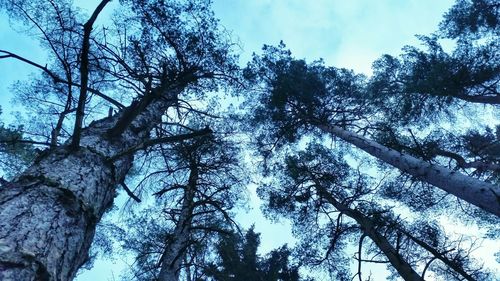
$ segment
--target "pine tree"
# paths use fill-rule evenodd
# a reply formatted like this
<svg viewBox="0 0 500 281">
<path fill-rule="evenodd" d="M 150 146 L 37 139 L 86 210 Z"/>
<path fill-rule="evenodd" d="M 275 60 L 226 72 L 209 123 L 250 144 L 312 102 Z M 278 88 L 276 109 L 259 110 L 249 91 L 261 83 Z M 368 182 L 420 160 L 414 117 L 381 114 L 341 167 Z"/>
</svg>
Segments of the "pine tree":
<svg viewBox="0 0 500 281">
<path fill-rule="evenodd" d="M 274 180 L 260 188 L 260 196 L 266 200 L 266 213 L 274 218 L 285 217 L 291 219 L 295 229 L 294 234 L 300 240 L 298 251 L 303 263 L 313 268 L 321 267 L 339 280 L 352 280 L 357 274 L 359 279 L 363 280 L 363 265 L 369 263 L 387 264 L 390 270 L 405 280 L 424 280 L 428 275 L 449 280 L 453 278 L 471 280 L 484 280 L 492 277 L 487 270 L 481 268 L 468 252 L 462 237 L 457 240 L 446 237 L 447 233 L 436 224 L 430 221 L 426 222 L 424 216 L 418 216 L 414 223 L 410 223 L 408 214 L 397 215 L 389 203 L 380 200 L 377 187 L 380 183 L 366 175 L 361 167 L 355 169 L 344 160 L 345 152 L 340 151 L 332 152 L 318 144 L 309 144 L 305 150 L 288 153 L 285 159 L 274 159 L 272 171 Z M 345 257 L 352 256 L 349 246 L 355 243 L 357 251 L 353 258 L 357 263 L 357 270 L 355 274 L 349 272 L 349 260 Z"/>
<path fill-rule="evenodd" d="M 260 235 L 254 231 L 253 226 L 243 235 L 234 232 L 229 235 L 221 235 L 217 248 L 218 262 L 212 264 L 207 268 L 206 273 L 210 280 L 218 281 L 245 280 L 278 281 L 292 281 L 305 280 L 299 276 L 298 267 L 290 264 L 289 260 L 291 253 L 286 246 L 273 250 L 265 257 L 260 257 L 257 253 L 260 243 Z"/>
<path fill-rule="evenodd" d="M 42 152 L 26 170 L 16 175 L 10 183 L 3 183 L 0 192 L 0 279 L 31 280 L 72 280 L 80 266 L 86 262 L 96 226 L 105 212 L 111 207 L 119 185 L 123 182 L 134 161 L 134 152 L 162 143 L 175 142 L 207 134 L 211 131 L 195 128 L 189 133 L 158 138 L 152 133 L 153 129 L 161 130 L 162 118 L 168 109 L 186 105 L 182 98 L 187 93 L 196 93 L 201 97 L 204 91 L 216 89 L 221 81 L 218 77 L 228 77 L 227 71 L 234 69 L 234 60 L 224 36 L 219 30 L 206 1 L 125 1 L 119 8 L 116 25 L 97 30 L 93 23 L 108 1 L 103 0 L 87 20 L 66 1 L 1 1 L 0 5 L 12 18 L 24 24 L 40 37 L 49 54 L 50 61 L 45 66 L 6 50 L 1 50 L 1 59 L 13 58 L 30 65 L 43 72 L 34 81 L 19 89 L 20 94 L 38 102 L 28 105 L 38 108 L 44 125 L 31 131 L 43 141 L 49 140 L 50 146 Z M 93 121 L 84 125 L 81 117 Z M 48 120 L 47 115 L 57 118 Z M 107 114 L 109 107 L 114 108 Z"/>
<path fill-rule="evenodd" d="M 298 141 L 309 133 L 329 135 L 342 140 L 364 151 L 420 181 L 426 182 L 496 215 L 500 215 L 500 205 L 498 201 L 499 187 L 495 185 L 447 168 L 435 163 L 431 163 L 380 144 L 364 135 L 377 133 L 379 125 L 373 118 L 385 118 L 379 115 L 377 104 L 372 102 L 364 78 L 344 69 L 325 67 L 321 61 L 308 64 L 304 61 L 293 59 L 284 45 L 277 47 L 266 46 L 261 57 L 256 56 L 246 69 L 246 78 L 264 87 L 265 91 L 259 90 L 255 98 L 253 126 L 261 126 L 263 132 L 260 147 L 266 149 L 266 144 L 274 143 L 281 144 Z"/>
</svg>

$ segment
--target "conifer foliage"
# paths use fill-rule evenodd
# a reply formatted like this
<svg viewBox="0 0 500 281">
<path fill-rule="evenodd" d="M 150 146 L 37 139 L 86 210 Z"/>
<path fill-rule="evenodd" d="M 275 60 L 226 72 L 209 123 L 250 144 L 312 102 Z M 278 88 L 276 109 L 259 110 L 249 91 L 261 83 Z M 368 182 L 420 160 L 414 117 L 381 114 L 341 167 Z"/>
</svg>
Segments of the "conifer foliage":
<svg viewBox="0 0 500 281">
<path fill-rule="evenodd" d="M 220 24 L 211 9 L 211 0 L 101 0 L 87 16 L 69 0 L 0 0 L 0 6 L 15 28 L 38 40 L 46 52 L 45 61 L 22 55 L 21 50 L 0 50 L 0 61 L 11 60 L 31 68 L 37 73 L 11 88 L 16 100 L 24 106 L 23 117 L 8 125 L 0 121 L 0 280 L 73 280 L 80 268 L 91 261 L 91 246 L 100 222 L 113 209 L 118 193 L 129 197 L 107 231 L 98 232 L 99 243 L 105 240 L 134 261 L 124 274 L 126 280 L 220 281 L 239 280 L 284 281 L 314 280 L 303 276 L 341 280 L 373 280 L 366 268 L 368 264 L 385 264 L 390 278 L 408 280 L 492 280 L 498 277 L 473 254 L 478 238 L 472 233 L 451 233 L 445 225 L 463 224 L 491 239 L 498 238 L 498 218 L 500 214 L 500 127 L 496 122 L 500 101 L 500 4 L 494 0 L 456 0 L 433 35 L 419 36 L 422 46 L 405 46 L 400 56 L 385 54 L 373 63 L 373 75 L 368 77 L 348 69 L 326 66 L 324 61 L 295 58 L 283 43 L 276 46 L 267 45 L 242 69 L 238 66 L 234 40 Z M 260 253 L 260 235 L 252 227 L 243 234 L 236 215 L 245 204 L 250 183 L 258 185 L 257 193 L 263 201 L 262 210 L 269 219 L 291 221 L 296 244 Z M 242 105 L 238 111 L 228 104 L 237 96 Z M 494 112 L 489 120 L 481 112 Z M 463 120 L 470 120 L 468 128 L 461 126 Z M 245 166 L 249 159 L 255 166 Z"/>
</svg>

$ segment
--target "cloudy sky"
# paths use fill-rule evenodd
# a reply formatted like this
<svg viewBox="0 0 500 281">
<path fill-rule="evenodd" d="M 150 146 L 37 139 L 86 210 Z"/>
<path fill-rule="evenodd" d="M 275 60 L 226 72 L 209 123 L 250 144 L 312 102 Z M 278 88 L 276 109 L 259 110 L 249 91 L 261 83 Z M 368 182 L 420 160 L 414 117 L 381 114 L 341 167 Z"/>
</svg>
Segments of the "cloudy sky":
<svg viewBox="0 0 500 281">
<path fill-rule="evenodd" d="M 452 5 L 453 1 L 447 0 L 379 0 L 375 1 L 363 0 L 256 0 L 249 1 L 239 0 L 215 0 L 214 10 L 224 26 L 233 31 L 243 44 L 244 48 L 243 60 L 248 60 L 250 53 L 260 50 L 263 44 L 277 44 L 282 39 L 297 57 L 311 59 L 323 58 L 328 65 L 350 68 L 361 72 L 370 73 L 371 62 L 384 53 L 397 54 L 404 45 L 417 43 L 414 34 L 428 34 L 434 31 L 444 12 Z"/>
<path fill-rule="evenodd" d="M 454 3 L 450 0 L 265 0 L 214 0 L 214 10 L 222 25 L 234 35 L 242 45 L 241 63 L 248 61 L 253 52 L 259 52 L 263 44 L 278 44 L 282 39 L 295 56 L 310 61 L 323 58 L 327 65 L 349 68 L 369 75 L 371 63 L 383 54 L 398 54 L 404 45 L 417 45 L 414 34 L 428 34 L 435 31 L 443 13 Z M 45 59 L 36 42 L 11 30 L 5 15 L 0 15 L 0 49 L 13 51 L 36 61 L 43 65 Z M 7 113 L 0 116 L 1 120 L 9 120 L 10 98 L 8 87 L 16 79 L 25 79 L 32 70 L 19 62 L 10 60 L 0 60 L 0 104 Z M 246 221 L 256 220 L 256 231 L 263 233 L 262 238 L 264 250 L 271 249 L 284 243 L 284 226 L 274 225 L 263 220 L 255 219 L 260 215 L 258 209 L 254 209 L 250 214 L 242 215 L 242 219 Z M 99 262 L 95 269 L 85 272 L 78 277 L 78 281 L 97 280 L 118 280 L 119 266 L 107 261 Z M 74 2 L 90 9 L 96 6 L 97 0 L 87 1 L 80 0 Z"/>
</svg>

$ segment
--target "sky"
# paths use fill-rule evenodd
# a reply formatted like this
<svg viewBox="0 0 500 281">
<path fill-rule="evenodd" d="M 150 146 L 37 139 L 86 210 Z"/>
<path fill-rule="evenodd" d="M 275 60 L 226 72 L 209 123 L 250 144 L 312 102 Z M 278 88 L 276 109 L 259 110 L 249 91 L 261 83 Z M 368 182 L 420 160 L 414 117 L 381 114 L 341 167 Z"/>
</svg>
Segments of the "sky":
<svg viewBox="0 0 500 281">
<path fill-rule="evenodd" d="M 322 58 L 326 65 L 347 68 L 370 75 L 372 62 L 383 54 L 398 55 L 404 45 L 418 45 L 415 34 L 428 34 L 435 31 L 442 16 L 454 2 L 450 0 L 271 0 L 214 0 L 214 11 L 221 24 L 239 41 L 242 48 L 240 62 L 243 64 L 250 59 L 253 52 L 259 53 L 263 44 L 277 45 L 282 39 L 294 56 L 311 61 Z M 288 226 L 284 224 L 273 224 L 263 219 L 258 206 L 258 200 L 250 188 L 251 197 L 254 201 L 254 207 L 249 213 L 239 214 L 239 220 L 248 225 L 255 222 L 256 232 L 261 232 L 262 250 L 267 251 L 292 240 Z M 36 42 L 11 30 L 5 15 L 0 15 L 0 49 L 13 51 L 36 61 L 43 65 L 45 57 Z M 9 112 L 17 108 L 10 104 L 11 96 L 8 89 L 14 80 L 27 78 L 32 69 L 16 61 L 10 60 L 0 60 L 0 105 L 5 113 L 0 116 L 0 120 L 7 122 L 11 120 Z M 82 272 L 76 280 L 80 281 L 101 280 L 118 280 L 120 268 L 124 264 L 118 259 L 114 261 L 97 261 L 94 269 Z M 74 3 L 92 9 L 96 6 L 97 0 L 88 1 L 78 0 Z M 101 17 L 105 19 L 109 12 L 105 10 Z"/>
</svg>

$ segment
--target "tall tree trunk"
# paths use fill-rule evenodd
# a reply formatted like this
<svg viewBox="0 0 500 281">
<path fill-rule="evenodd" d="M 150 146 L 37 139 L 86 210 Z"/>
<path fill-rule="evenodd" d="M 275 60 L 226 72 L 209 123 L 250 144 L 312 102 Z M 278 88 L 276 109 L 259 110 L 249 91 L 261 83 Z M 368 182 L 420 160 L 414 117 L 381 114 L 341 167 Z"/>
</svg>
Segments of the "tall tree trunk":
<svg viewBox="0 0 500 281">
<path fill-rule="evenodd" d="M 377 225 L 368 217 L 359 211 L 351 208 L 348 206 L 343 204 L 337 200 L 326 190 L 320 186 L 318 186 L 319 191 L 322 196 L 339 211 L 353 219 L 360 225 L 360 227 L 364 234 L 370 238 L 384 254 L 392 265 L 404 280 L 409 281 L 422 281 L 424 280 L 405 260 L 401 255 L 381 233 L 376 229 Z"/>
<path fill-rule="evenodd" d="M 70 139 L 63 146 L 50 150 L 36 160 L 34 164 L 21 174 L 11 184 L 0 186 L 0 280 L 72 280 L 80 266 L 88 259 L 88 251 L 94 235 L 95 227 L 107 209 L 112 205 L 116 192 L 116 185 L 123 181 L 132 164 L 133 155 L 124 155 L 113 161 L 109 159 L 148 139 L 150 130 L 161 121 L 161 117 L 166 107 L 170 106 L 183 88 L 178 86 L 167 91 L 162 99 L 158 99 L 152 102 L 134 119 L 120 136 L 109 138 L 107 133 L 123 117 L 125 110 L 114 116 L 93 122 L 82 131 L 79 150 L 69 150 Z"/>
<path fill-rule="evenodd" d="M 190 173 L 187 186 L 185 188 L 183 201 L 180 216 L 175 228 L 171 241 L 168 241 L 163 255 L 160 260 L 161 266 L 160 272 L 158 278 L 159 281 L 175 281 L 179 280 L 179 275 L 181 268 L 181 263 L 185 256 L 187 247 L 190 240 L 190 231 L 192 218 L 194 198 L 198 177 L 198 168 L 196 164 L 192 164 L 190 168 Z"/>
<path fill-rule="evenodd" d="M 407 154 L 402 153 L 356 134 L 345 130 L 337 126 L 330 126 L 322 124 L 314 124 L 320 129 L 344 140 L 361 149 L 375 157 L 415 177 L 419 180 L 429 183 L 470 203 L 477 206 L 490 213 L 500 216 L 500 187 L 494 185 L 465 175 L 459 172 L 451 170 L 436 164 L 431 164 Z"/>
</svg>

